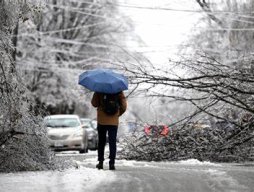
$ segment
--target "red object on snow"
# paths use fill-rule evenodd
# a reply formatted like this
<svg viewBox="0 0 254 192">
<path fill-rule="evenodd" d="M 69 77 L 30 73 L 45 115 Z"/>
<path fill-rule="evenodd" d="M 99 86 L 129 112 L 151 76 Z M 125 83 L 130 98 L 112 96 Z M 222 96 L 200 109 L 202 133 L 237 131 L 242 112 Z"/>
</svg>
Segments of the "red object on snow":
<svg viewBox="0 0 254 192">
<path fill-rule="evenodd" d="M 150 133 L 150 127 L 149 126 L 145 126 L 145 129 L 144 130 L 147 135 L 151 134 Z"/>
<path fill-rule="evenodd" d="M 147 134 L 145 135 L 154 136 L 160 137 L 158 136 L 165 136 L 165 137 L 169 135 L 169 131 L 170 131 L 168 126 L 164 125 L 152 125 L 148 126 L 145 126 L 144 131 Z"/>
<path fill-rule="evenodd" d="M 164 136 L 167 136 L 169 133 L 169 128 L 166 126 L 164 126 L 163 129 L 160 134 Z"/>
</svg>

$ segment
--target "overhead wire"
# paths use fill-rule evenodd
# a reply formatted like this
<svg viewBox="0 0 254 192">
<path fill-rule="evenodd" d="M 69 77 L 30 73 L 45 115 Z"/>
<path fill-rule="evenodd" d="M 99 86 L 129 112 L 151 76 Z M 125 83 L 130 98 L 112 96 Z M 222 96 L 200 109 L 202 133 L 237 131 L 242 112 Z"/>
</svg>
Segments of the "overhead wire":
<svg viewBox="0 0 254 192">
<path fill-rule="evenodd" d="M 15 36 L 20 37 L 31 36 L 31 37 L 35 35 L 49 35 L 57 33 L 69 31 L 74 30 L 88 28 L 93 27 L 98 25 L 102 25 L 108 22 L 109 21 L 103 21 L 105 22 L 100 22 L 93 24 L 87 25 L 76 27 L 62 29 L 47 31 L 36 31 L 36 34 L 29 33 L 25 33 L 16 35 L 13 35 L 13 37 Z M 196 27 L 191 28 L 194 30 L 204 29 L 208 31 L 228 31 L 253 31 L 254 29 L 254 28 L 216 28 L 208 28 Z M 232 19 L 232 20 L 239 21 L 241 20 Z M 254 22 L 247 22 L 249 23 L 253 23 L 254 25 Z M 169 25 L 164 25 L 167 26 Z"/>
<path fill-rule="evenodd" d="M 69 11 L 78 13 L 91 16 L 97 17 L 105 19 L 107 19 L 109 18 L 101 15 L 100 15 L 92 13 L 91 12 L 92 10 L 93 12 L 93 9 L 79 8 L 75 7 L 67 6 L 57 5 L 51 4 L 47 4 L 48 6 L 62 9 Z M 86 10 L 90 12 L 88 12 L 85 12 L 82 10 Z M 110 18 L 113 19 L 113 18 L 114 17 Z M 94 9 L 94 11 L 95 10 L 97 9 Z"/>
<path fill-rule="evenodd" d="M 61 38 L 53 37 L 47 37 L 47 41 L 48 40 L 52 43 L 63 43 L 77 45 L 85 45 L 97 47 L 104 48 L 108 48 L 110 46 L 119 46 L 119 44 L 115 43 L 106 43 L 108 44 L 98 43 L 94 42 L 94 43 L 78 41 L 74 40 L 70 40 Z M 183 45 L 181 42 L 180 44 L 166 45 L 159 45 L 150 46 L 148 47 L 158 48 L 162 47 L 160 48 L 172 47 L 176 45 Z M 125 48 L 147 48 L 147 46 L 125 46 Z M 186 45 L 188 44 L 183 44 Z"/>
<path fill-rule="evenodd" d="M 36 33 L 22 33 L 24 34 L 13 35 L 14 38 L 14 36 L 19 37 L 31 37 L 39 35 L 49 35 L 57 33 L 69 31 L 74 30 L 87 28 L 92 27 L 99 25 L 105 24 L 107 22 L 100 22 L 98 23 L 77 27 L 63 29 L 47 31 L 42 32 L 40 31 L 36 31 Z M 209 28 L 197 27 L 193 27 L 192 30 L 199 30 L 212 31 L 216 32 L 221 31 L 254 31 L 254 28 Z"/>
<path fill-rule="evenodd" d="M 148 6 L 140 6 L 136 4 L 120 3 L 115 3 L 109 2 L 109 4 L 120 7 L 130 8 L 137 9 L 154 10 L 172 11 L 181 12 L 199 13 L 204 13 L 206 12 L 201 9 L 199 10 L 183 9 L 177 9 L 166 7 L 162 7 L 156 6 L 152 7 Z M 252 18 L 254 18 L 254 16 L 246 15 L 242 15 L 240 14 L 245 14 L 245 12 L 240 12 L 236 13 L 235 11 L 214 11 L 211 13 L 216 14 L 236 14 L 240 16 L 244 16 Z M 95 4 L 100 5 L 99 3 L 89 2 L 85 2 L 88 4 Z M 253 14 L 254 12 L 253 10 L 250 14 Z"/>
<path fill-rule="evenodd" d="M 111 20 L 115 20 L 115 18 L 109 18 L 104 16 L 98 15 L 93 14 L 84 12 L 80 12 L 78 13 L 87 14 L 91 16 L 97 16 L 102 18 L 106 20 L 105 21 L 92 24 L 88 25 L 81 26 L 63 29 L 54 30 L 50 31 L 36 31 L 40 34 L 38 35 L 48 35 L 56 33 L 63 32 L 80 29 L 85 28 L 93 27 L 97 25 L 101 25 L 106 23 L 110 21 Z M 154 7 L 134 6 L 130 4 L 120 4 L 114 3 L 116 4 L 110 3 L 116 6 L 121 6 L 133 8 L 157 10 L 161 10 L 178 11 L 185 11 L 187 10 L 174 9 L 170 8 Z M 239 31 L 253 31 L 254 29 L 252 28 L 223 28 L 215 29 L 211 28 L 213 29 L 206 29 L 209 31 L 220 31 L 224 30 Z M 19 37 L 24 36 L 33 36 L 33 34 L 27 33 L 23 34 L 16 35 Z M 57 7 L 64 9 L 66 8 L 65 6 L 54 5 L 52 4 L 48 4 L 46 5 Z M 236 13 L 231 11 L 229 12 L 225 11 L 221 11 L 221 12 L 216 11 L 212 13 L 229 13 L 236 14 Z M 195 12 L 204 13 L 204 11 L 202 10 L 196 11 L 198 10 L 188 10 L 188 12 Z M 254 23 L 254 22 L 241 20 L 232 18 L 231 20 L 233 20 L 243 22 L 248 22 Z M 242 15 L 238 15 L 242 17 L 254 18 L 254 16 Z M 87 4 L 91 4 L 100 5 L 102 4 L 86 2 Z M 67 9 L 68 10 L 72 9 L 71 7 L 67 7 Z M 194 29 L 198 29 L 200 28 L 196 28 Z M 76 9 L 76 8 L 72 8 L 74 9 Z M 164 25 L 167 26 L 169 25 Z"/>
<path fill-rule="evenodd" d="M 48 35 L 60 32 L 74 30 L 83 28 L 87 28 L 98 25 L 103 24 L 108 21 L 104 21 L 102 22 L 101 22 L 89 25 L 82 26 L 70 28 L 64 29 L 55 30 L 49 31 L 39 32 L 40 35 Z M 211 28 L 207 28 L 204 30 L 209 31 L 223 31 L 227 30 L 234 31 L 253 31 L 254 29 L 254 28 L 221 28 L 217 29 Z M 175 10 L 170 8 L 148 7 L 144 7 L 128 5 L 114 4 L 117 6 L 122 6 L 136 8 L 152 9 L 165 10 Z M 100 46 L 106 47 L 109 45 L 95 44 L 97 43 L 90 44 L 92 43 L 88 44 L 83 42 L 75 42 L 75 43 L 92 46 L 97 47 L 102 47 Z M 68 41 L 65 39 L 61 39 L 65 41 L 60 43 L 73 43 L 73 41 L 66 42 Z M 29 36 L 34 34 L 21 34 L 18 36 L 23 36 L 27 35 Z M 221 13 L 234 13 L 235 15 L 235 12 L 226 12 L 219 12 Z M 105 19 L 111 19 L 113 18 L 102 17 Z M 187 11 L 192 11 L 196 12 L 196 10 L 189 10 Z M 156 52 L 156 50 L 151 50 L 151 52 Z M 176 10 L 179 11 L 186 11 L 184 10 Z M 204 12 L 201 10 L 197 12 Z M 200 28 L 195 28 L 198 29 L 202 29 Z M 132 48 L 130 47 L 125 47 L 128 48 Z M 143 47 L 139 47 L 137 48 L 141 48 Z M 90 3 L 88 2 L 87 2 L 88 4 Z M 155 46 L 152 47 L 155 48 Z M 66 7 L 61 7 L 64 8 Z M 93 2 L 92 4 L 94 4 Z M 216 11 L 215 13 L 217 13 Z M 95 16 L 97 16 L 96 14 Z"/>
<path fill-rule="evenodd" d="M 130 8 L 150 10 L 156 10 L 173 11 L 182 12 L 199 13 L 207 13 L 201 9 L 199 10 L 193 10 L 177 9 L 165 7 L 156 7 L 142 6 L 138 6 L 134 4 L 129 4 L 113 3 L 111 2 L 108 4 L 120 7 Z M 243 14 L 247 14 L 244 12 L 226 11 L 212 11 L 212 14 L 231 14 L 236 15 L 241 17 L 250 18 L 254 19 L 254 16 L 251 16 L 251 14 L 254 14 L 254 12 L 249 12 L 250 15 L 241 15 Z M 85 2 L 86 4 L 95 5 L 101 6 L 101 4 L 93 2 Z M 65 6 L 63 7 L 58 5 L 48 4 L 46 5 L 62 8 L 66 7 Z M 77 8 L 67 7 L 67 10 L 72 9 L 78 9 L 79 11 L 79 8 Z M 87 13 L 85 12 L 79 12 L 85 14 Z M 102 17 L 99 15 L 95 15 L 93 16 L 98 16 Z M 80 8 L 83 9 L 85 8 Z"/>
<path fill-rule="evenodd" d="M 201 10 L 184 10 L 168 8 L 158 7 L 144 7 L 138 6 L 126 5 L 114 4 L 117 6 L 123 7 L 140 9 L 157 10 L 173 11 L 182 12 L 203 13 L 205 12 Z M 109 21 L 105 21 L 97 23 L 94 24 L 77 27 L 69 28 L 65 29 L 53 30 L 51 31 L 39 32 L 40 35 L 48 35 L 56 33 L 61 32 L 79 29 L 92 27 L 93 26 L 99 25 L 103 23 L 104 24 Z M 228 29 L 225 30 L 241 31 L 253 31 L 254 29 L 254 28 L 247 28 L 249 29 L 243 28 L 228 28 Z M 78 13 L 82 14 L 86 14 L 91 16 L 100 17 L 107 20 L 111 19 L 115 19 L 114 18 L 110 18 L 99 16 L 101 15 L 90 14 L 82 11 L 78 11 Z M 57 67 L 53 69 L 63 70 L 70 71 L 68 70 L 78 71 L 76 70 L 81 71 L 79 70 L 67 68 Z M 224 30 L 226 29 L 214 29 L 210 28 L 212 29 L 207 29 L 205 30 L 212 31 L 219 31 Z M 222 11 L 224 12 L 213 12 L 216 14 L 221 13 L 226 14 L 224 13 L 228 13 L 237 14 L 234 12 L 228 12 Z M 254 17 L 246 15 L 239 15 L 242 17 L 254 18 Z M 89 45 L 98 46 L 102 46 L 102 44 L 91 44 Z M 81 42 L 77 42 L 82 44 L 84 44 Z M 73 11 L 77 12 L 75 9 Z M 23 36 L 22 34 L 19 36 Z M 71 42 L 67 42 L 65 43 L 69 43 Z M 200 28 L 195 28 L 198 29 Z"/>
<path fill-rule="evenodd" d="M 93 24 L 87 25 L 76 27 L 74 27 L 62 29 L 47 31 L 37 31 L 36 30 L 37 34 L 42 35 L 47 35 L 56 33 L 69 31 L 74 30 L 88 28 L 103 24 L 107 23 L 104 21 L 102 22 L 95 23 Z M 17 37 L 26 36 L 32 36 L 35 34 L 26 33 L 25 34 L 21 34 L 17 35 Z"/>
</svg>

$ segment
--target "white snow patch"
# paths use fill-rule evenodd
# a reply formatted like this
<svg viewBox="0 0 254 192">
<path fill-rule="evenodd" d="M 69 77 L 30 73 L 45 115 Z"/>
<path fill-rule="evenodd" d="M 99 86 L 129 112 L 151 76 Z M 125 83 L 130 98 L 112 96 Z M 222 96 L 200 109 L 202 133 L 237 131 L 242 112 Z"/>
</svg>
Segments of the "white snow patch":
<svg viewBox="0 0 254 192">
<path fill-rule="evenodd" d="M 82 167 L 79 169 L 71 169 L 63 171 L 54 171 L 32 172 L 25 172 L 4 174 L 0 174 L 0 184 L 1 188 L 0 191 L 7 192 L 21 191 L 28 192 L 42 192 L 55 191 L 68 192 L 73 191 L 78 192 L 89 191 L 93 191 L 98 185 L 112 182 L 116 180 L 116 177 L 114 173 L 110 171 L 105 171 L 89 168 Z"/>
<path fill-rule="evenodd" d="M 124 166 L 132 167 L 136 167 L 138 164 L 138 162 L 133 160 L 121 160 L 117 162 Z M 146 162 L 143 162 L 143 166 L 145 163 Z"/>
<path fill-rule="evenodd" d="M 187 160 L 183 160 L 178 162 L 179 164 L 188 165 L 196 165 L 211 166 L 221 166 L 220 164 L 208 162 L 209 161 L 200 161 L 196 159 L 189 159 Z"/>
<path fill-rule="evenodd" d="M 152 167 L 156 168 L 159 166 L 156 166 L 151 162 L 138 161 L 132 160 L 116 160 L 116 167 L 120 166 L 131 167 Z M 75 161 L 79 166 L 94 167 L 96 166 L 97 162 L 97 158 L 95 157 L 93 158 L 84 159 L 83 161 Z M 107 158 L 104 162 L 104 165 L 107 166 L 109 162 L 109 161 Z"/>
<path fill-rule="evenodd" d="M 160 167 L 160 164 L 161 163 L 157 162 L 156 166 L 154 162 L 137 161 L 133 160 L 118 160 L 117 163 L 123 165 L 121 166 L 134 167 L 143 167 L 156 168 Z"/>
<path fill-rule="evenodd" d="M 163 164 L 167 164 L 172 165 L 176 164 L 180 165 L 178 164 L 189 166 L 187 165 L 194 166 L 214 166 L 219 167 L 223 166 L 221 164 L 213 163 L 206 161 L 203 162 L 196 159 L 188 159 L 190 160 L 174 161 L 169 161 L 153 162 L 155 161 L 147 162 L 143 161 L 127 160 L 119 160 L 116 162 L 124 166 L 135 167 L 139 166 L 146 167 L 155 167 L 159 166 Z M 155 166 L 156 165 L 158 166 Z"/>
<path fill-rule="evenodd" d="M 195 159 L 188 159 L 190 160 L 176 161 L 170 161 L 155 162 L 153 161 L 149 162 L 144 161 L 126 160 L 116 160 L 116 166 L 118 165 L 130 167 L 160 167 L 164 164 L 173 165 L 177 165 L 196 166 L 206 166 L 219 167 L 223 166 L 221 164 L 213 163 L 206 161 L 203 162 Z M 81 165 L 86 166 L 86 165 L 95 166 L 97 162 L 97 158 L 93 157 L 95 158 L 89 158 L 82 161 L 77 161 L 77 164 Z M 105 160 L 104 165 L 108 164 L 108 160 Z"/>
</svg>

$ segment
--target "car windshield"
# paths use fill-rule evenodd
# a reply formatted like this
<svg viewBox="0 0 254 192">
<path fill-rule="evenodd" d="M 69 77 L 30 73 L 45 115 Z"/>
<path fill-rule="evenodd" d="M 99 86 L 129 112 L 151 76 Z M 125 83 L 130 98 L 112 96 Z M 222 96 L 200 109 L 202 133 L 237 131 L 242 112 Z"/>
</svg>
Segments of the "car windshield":
<svg viewBox="0 0 254 192">
<path fill-rule="evenodd" d="M 91 120 L 89 119 L 82 119 L 80 120 L 82 124 L 82 125 L 86 126 L 90 126 L 91 124 Z"/>
<path fill-rule="evenodd" d="M 79 123 L 78 119 L 74 118 L 50 118 L 46 119 L 46 126 L 49 127 L 56 128 L 71 127 L 75 127 L 80 126 L 80 121 Z"/>
<path fill-rule="evenodd" d="M 95 120 L 91 121 L 92 126 L 95 130 L 97 127 L 97 121 L 93 121 Z"/>
</svg>

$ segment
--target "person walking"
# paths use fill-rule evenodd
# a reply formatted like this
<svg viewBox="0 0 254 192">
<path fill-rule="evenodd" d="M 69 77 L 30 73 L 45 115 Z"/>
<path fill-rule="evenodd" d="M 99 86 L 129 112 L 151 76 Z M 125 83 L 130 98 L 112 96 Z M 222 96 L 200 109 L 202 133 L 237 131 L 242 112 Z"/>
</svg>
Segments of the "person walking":
<svg viewBox="0 0 254 192">
<path fill-rule="evenodd" d="M 94 107 L 97 108 L 97 116 L 98 144 L 98 159 L 99 163 L 96 166 L 96 168 L 101 169 L 103 169 L 104 155 L 106 140 L 107 133 L 108 133 L 109 149 L 109 170 L 115 170 L 115 164 L 116 152 L 117 148 L 116 143 L 117 132 L 119 123 L 119 118 L 126 110 L 127 106 L 127 102 L 124 93 L 122 92 L 115 94 L 106 94 L 95 92 L 93 95 L 91 102 Z"/>
</svg>

